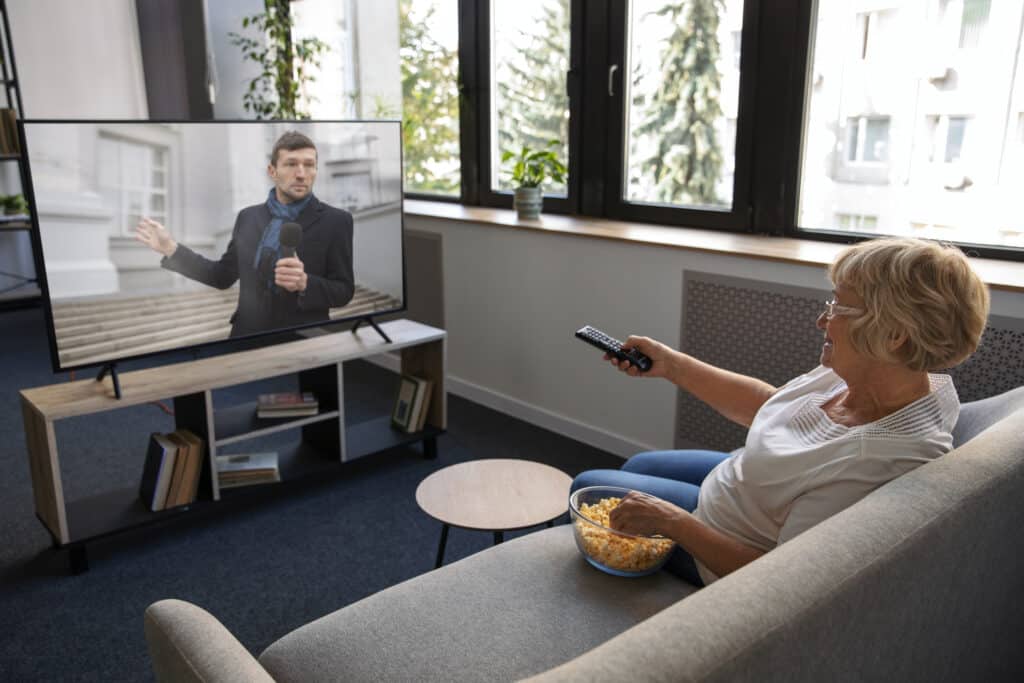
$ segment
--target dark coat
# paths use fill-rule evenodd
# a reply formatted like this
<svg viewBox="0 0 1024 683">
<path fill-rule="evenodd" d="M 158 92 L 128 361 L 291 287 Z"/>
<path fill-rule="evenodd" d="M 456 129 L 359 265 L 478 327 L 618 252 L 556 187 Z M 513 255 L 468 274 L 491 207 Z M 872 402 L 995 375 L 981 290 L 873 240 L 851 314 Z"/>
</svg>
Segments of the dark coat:
<svg viewBox="0 0 1024 683">
<path fill-rule="evenodd" d="M 343 306 L 351 300 L 354 292 L 353 264 L 353 220 L 351 214 L 321 202 L 314 195 L 296 220 L 303 227 L 301 243 L 297 249 L 297 256 L 303 263 L 308 277 L 307 288 L 302 295 L 267 285 L 267 273 L 259 273 L 253 264 L 264 230 L 272 218 L 266 204 L 251 206 L 239 211 L 228 248 L 218 261 L 209 260 L 181 244 L 172 255 L 161 260 L 161 266 L 213 287 L 224 290 L 240 280 L 238 306 L 231 318 L 231 336 L 236 337 L 327 321 L 329 309 Z"/>
</svg>

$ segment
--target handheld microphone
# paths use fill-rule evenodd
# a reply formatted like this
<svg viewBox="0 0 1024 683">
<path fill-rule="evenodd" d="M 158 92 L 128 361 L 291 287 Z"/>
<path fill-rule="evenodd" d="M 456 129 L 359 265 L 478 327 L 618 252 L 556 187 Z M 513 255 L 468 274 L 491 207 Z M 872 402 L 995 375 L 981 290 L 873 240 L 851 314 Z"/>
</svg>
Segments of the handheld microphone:
<svg viewBox="0 0 1024 683">
<path fill-rule="evenodd" d="M 294 222 L 288 222 L 281 225 L 280 236 L 281 253 L 282 257 L 296 257 L 296 251 L 302 240 L 302 226 Z"/>
</svg>

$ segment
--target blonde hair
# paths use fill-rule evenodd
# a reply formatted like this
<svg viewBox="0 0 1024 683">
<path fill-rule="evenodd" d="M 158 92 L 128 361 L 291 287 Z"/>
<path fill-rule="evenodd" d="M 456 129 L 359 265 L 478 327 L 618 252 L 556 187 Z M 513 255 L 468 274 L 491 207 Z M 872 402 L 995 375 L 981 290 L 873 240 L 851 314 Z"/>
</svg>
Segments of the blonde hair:
<svg viewBox="0 0 1024 683">
<path fill-rule="evenodd" d="M 918 239 L 887 238 L 866 241 L 848 248 L 839 254 L 828 273 L 834 285 L 851 289 L 864 301 L 865 314 L 848 318 L 851 346 L 860 354 L 880 361 L 902 365 L 913 370 L 930 371 L 954 367 L 971 355 L 977 348 L 987 321 L 989 306 L 989 289 L 973 270 L 964 254 L 956 247 Z M 904 342 L 893 348 L 895 341 L 902 338 Z"/>
</svg>

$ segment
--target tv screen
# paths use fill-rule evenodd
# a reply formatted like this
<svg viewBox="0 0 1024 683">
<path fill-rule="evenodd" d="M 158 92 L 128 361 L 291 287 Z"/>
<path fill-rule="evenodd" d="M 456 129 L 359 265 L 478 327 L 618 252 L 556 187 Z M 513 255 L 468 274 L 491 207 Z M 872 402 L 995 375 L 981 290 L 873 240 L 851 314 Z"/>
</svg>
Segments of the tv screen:
<svg viewBox="0 0 1024 683">
<path fill-rule="evenodd" d="M 401 310 L 405 307 L 403 244 L 401 130 L 398 121 L 289 121 L 182 122 L 25 120 L 20 127 L 28 162 L 25 187 L 33 214 L 35 248 L 48 319 L 55 372 L 236 339 L 250 338 Z"/>
</svg>

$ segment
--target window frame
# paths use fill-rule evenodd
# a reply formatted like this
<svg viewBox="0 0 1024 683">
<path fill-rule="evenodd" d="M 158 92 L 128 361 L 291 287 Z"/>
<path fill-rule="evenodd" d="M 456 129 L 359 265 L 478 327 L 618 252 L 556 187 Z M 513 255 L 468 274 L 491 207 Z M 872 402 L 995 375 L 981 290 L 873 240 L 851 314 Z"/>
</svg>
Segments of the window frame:
<svg viewBox="0 0 1024 683">
<path fill-rule="evenodd" d="M 626 1 L 622 0 L 571 0 L 570 68 L 567 77 L 570 105 L 568 198 L 545 197 L 544 211 L 693 228 L 788 237 L 814 241 L 852 243 L 879 236 L 879 232 L 865 233 L 841 231 L 832 226 L 823 228 L 801 227 L 797 225 L 803 133 L 809 110 L 805 105 L 816 26 L 816 0 L 775 0 L 770 7 L 758 0 L 746 0 L 744 8 L 732 210 L 724 211 L 626 202 L 621 196 L 625 142 L 625 103 L 622 74 L 627 55 Z M 407 192 L 407 198 L 504 208 L 512 207 L 512 194 L 490 190 L 490 91 L 489 0 L 459 0 L 459 57 L 461 192 L 459 197 Z M 970 255 L 1024 262 L 1024 249 L 957 242 Z M 618 63 L 614 96 L 607 95 L 608 67 Z M 883 166 L 889 162 L 845 162 L 857 165 Z M 731 52 L 732 44 L 721 46 Z"/>
</svg>

